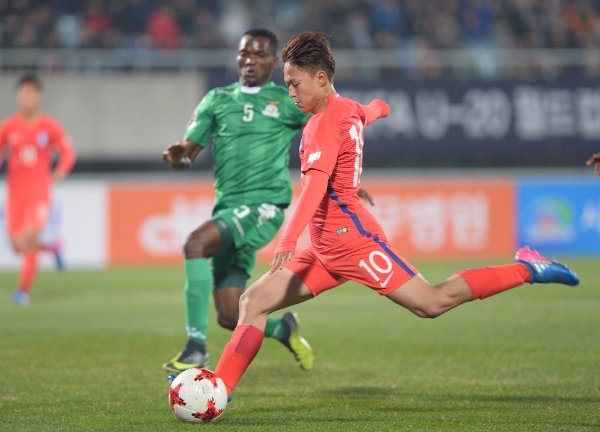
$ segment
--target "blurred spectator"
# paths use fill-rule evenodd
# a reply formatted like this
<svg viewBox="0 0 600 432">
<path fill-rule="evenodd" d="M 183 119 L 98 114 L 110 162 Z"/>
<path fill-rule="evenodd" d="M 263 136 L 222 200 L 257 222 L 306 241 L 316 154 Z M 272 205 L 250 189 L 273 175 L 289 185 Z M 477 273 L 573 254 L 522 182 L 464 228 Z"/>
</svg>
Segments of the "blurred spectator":
<svg viewBox="0 0 600 432">
<path fill-rule="evenodd" d="M 372 48 L 373 44 L 370 32 L 369 21 L 368 15 L 365 11 L 358 9 L 359 10 L 354 10 L 348 15 L 346 24 L 350 37 L 350 43 L 353 48 L 365 49 Z"/>
<path fill-rule="evenodd" d="M 570 5 L 567 9 L 566 14 L 568 24 L 577 41 L 579 46 L 589 46 L 597 42 L 600 30 L 598 13 L 593 7 L 589 0 L 578 0 Z"/>
<path fill-rule="evenodd" d="M 400 2 L 392 0 L 378 0 L 373 5 L 371 9 L 371 29 L 376 47 L 381 48 L 396 48 L 397 39 L 405 34 L 405 26 L 404 17 Z"/>
<path fill-rule="evenodd" d="M 467 44 L 481 44 L 489 41 L 492 31 L 492 27 L 494 19 L 491 8 L 488 2 L 484 0 L 465 0 L 458 11 L 462 38 Z"/>
<path fill-rule="evenodd" d="M 191 41 L 191 46 L 195 47 L 210 48 L 226 48 L 227 45 L 225 37 L 217 26 L 217 22 L 213 10 L 208 8 L 200 8 L 196 14 L 194 21 L 194 30 L 193 37 Z"/>
<path fill-rule="evenodd" d="M 147 28 L 147 32 L 151 42 L 151 46 L 156 48 L 171 49 L 179 48 L 181 38 L 179 25 L 170 6 L 164 6 L 157 9 L 150 14 L 148 18 Z"/>
<path fill-rule="evenodd" d="M 573 43 L 569 27 L 567 21 L 567 17 L 565 11 L 566 7 L 561 0 L 550 0 L 545 4 L 546 8 L 548 25 L 547 28 L 547 37 L 546 42 L 548 47 L 553 48 L 566 48 L 573 45 Z"/>
<path fill-rule="evenodd" d="M 85 7 L 85 16 L 83 24 L 83 32 L 81 44 L 88 47 L 102 47 L 102 39 L 105 34 L 111 27 L 111 17 L 107 12 L 105 2 L 102 0 L 87 0 Z"/>
<path fill-rule="evenodd" d="M 148 18 L 155 8 L 152 1 L 142 0 L 123 0 L 121 1 L 126 4 L 123 13 L 125 19 L 122 20 L 123 31 L 128 34 L 132 35 L 134 38 L 138 38 L 144 35 L 146 31 Z"/>
<path fill-rule="evenodd" d="M 81 20 L 74 14 L 64 14 L 56 22 L 56 28 L 61 46 L 67 48 L 77 48 L 80 44 L 81 25 Z"/>
<path fill-rule="evenodd" d="M 195 21 L 198 10 L 198 6 L 196 0 L 177 0 L 172 2 L 171 2 L 173 6 L 176 20 L 180 29 L 180 46 L 187 48 L 194 47 L 195 45 Z"/>
<path fill-rule="evenodd" d="M 0 0 L 0 47 L 28 47 L 161 48 L 212 48 L 235 47 L 240 33 L 252 25 L 274 29 L 283 43 L 293 34 L 306 30 L 323 31 L 330 34 L 333 48 L 396 48 L 410 46 L 445 49 L 475 46 L 534 48 L 600 47 L 600 0 L 215 0 Z"/>
</svg>

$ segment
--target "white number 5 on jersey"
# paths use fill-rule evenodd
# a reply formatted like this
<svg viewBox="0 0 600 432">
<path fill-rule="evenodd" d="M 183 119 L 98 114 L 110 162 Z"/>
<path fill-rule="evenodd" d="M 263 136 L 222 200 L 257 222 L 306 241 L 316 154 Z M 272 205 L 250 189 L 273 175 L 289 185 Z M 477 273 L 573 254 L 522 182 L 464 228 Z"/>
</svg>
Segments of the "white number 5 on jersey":
<svg viewBox="0 0 600 432">
<path fill-rule="evenodd" d="M 244 113 L 245 115 L 241 119 L 245 122 L 251 122 L 253 118 L 254 115 L 253 106 L 252 104 L 245 104 L 243 108 Z"/>
</svg>

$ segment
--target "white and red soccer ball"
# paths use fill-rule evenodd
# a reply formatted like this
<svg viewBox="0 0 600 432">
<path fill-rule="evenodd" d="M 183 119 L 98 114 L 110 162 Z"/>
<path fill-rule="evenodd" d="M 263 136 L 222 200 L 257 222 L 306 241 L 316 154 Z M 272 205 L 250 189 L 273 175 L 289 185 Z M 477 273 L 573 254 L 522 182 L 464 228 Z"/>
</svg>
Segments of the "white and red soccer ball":
<svg viewBox="0 0 600 432">
<path fill-rule="evenodd" d="M 212 371 L 202 368 L 192 368 L 183 372 L 175 378 L 171 384 L 169 392 L 169 403 L 172 410 L 179 419 L 186 422 L 197 423 L 208 423 L 219 417 L 224 411 L 226 407 L 228 399 L 226 387 L 222 379 L 217 377 Z"/>
</svg>

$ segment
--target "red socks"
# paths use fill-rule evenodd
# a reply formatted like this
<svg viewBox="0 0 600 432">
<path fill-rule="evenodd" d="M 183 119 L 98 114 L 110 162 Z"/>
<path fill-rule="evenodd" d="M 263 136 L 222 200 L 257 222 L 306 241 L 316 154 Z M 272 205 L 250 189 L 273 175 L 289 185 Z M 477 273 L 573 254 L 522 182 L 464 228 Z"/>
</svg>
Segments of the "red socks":
<svg viewBox="0 0 600 432">
<path fill-rule="evenodd" d="M 19 281 L 19 289 L 24 292 L 29 292 L 37 271 L 37 252 L 30 252 L 24 254 L 22 260 L 22 264 Z"/>
<path fill-rule="evenodd" d="M 265 334 L 257 327 L 247 324 L 236 326 L 230 341 L 226 345 L 214 372 L 219 377 L 224 381 L 229 395 L 230 394 L 260 349 Z"/>
<path fill-rule="evenodd" d="M 505 265 L 463 270 L 457 273 L 464 278 L 472 292 L 472 299 L 483 299 L 515 287 L 530 281 L 530 274 L 526 265 L 519 263 Z"/>
</svg>

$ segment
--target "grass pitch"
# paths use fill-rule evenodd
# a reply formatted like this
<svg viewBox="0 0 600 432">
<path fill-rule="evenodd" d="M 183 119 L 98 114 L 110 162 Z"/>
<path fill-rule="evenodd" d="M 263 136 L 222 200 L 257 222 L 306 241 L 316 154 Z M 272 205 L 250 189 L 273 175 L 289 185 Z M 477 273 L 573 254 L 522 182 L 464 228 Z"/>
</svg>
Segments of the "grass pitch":
<svg viewBox="0 0 600 432">
<path fill-rule="evenodd" d="M 104 271 L 71 271 L 64 274 L 44 272 L 39 275 L 30 307 L 14 307 L 8 301 L 17 276 L 13 272 L 0 275 L 0 430 L 14 431 L 129 430 L 174 431 L 200 427 L 237 431 L 399 431 L 596 431 L 600 429 L 600 270 L 599 262 L 571 260 L 569 264 L 581 276 L 582 284 L 575 288 L 552 285 L 527 285 L 486 300 L 469 303 L 434 320 L 421 319 L 364 288 L 350 283 L 295 308 L 300 314 L 302 333 L 315 348 L 315 370 L 305 373 L 296 366 L 290 354 L 276 341 L 268 340 L 233 394 L 234 398 L 221 418 L 209 426 L 194 426 L 178 421 L 167 404 L 168 383 L 160 365 L 179 351 L 185 342 L 182 294 L 183 272 L 180 268 L 115 269 Z M 421 263 L 417 266 L 431 282 L 439 282 L 456 270 L 481 264 L 475 262 Z M 213 368 L 230 333 L 217 327 L 213 314 L 210 319 L 209 346 Z"/>
</svg>

